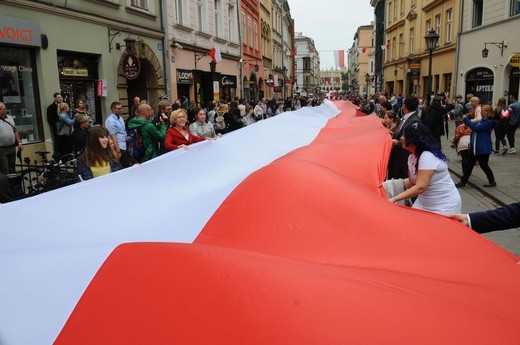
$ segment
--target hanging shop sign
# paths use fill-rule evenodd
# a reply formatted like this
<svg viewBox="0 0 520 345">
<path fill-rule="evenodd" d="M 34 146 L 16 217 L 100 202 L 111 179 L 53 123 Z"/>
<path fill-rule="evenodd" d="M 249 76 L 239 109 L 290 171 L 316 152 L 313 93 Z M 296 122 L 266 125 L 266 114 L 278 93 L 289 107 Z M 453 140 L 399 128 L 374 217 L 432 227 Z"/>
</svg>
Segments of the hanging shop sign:
<svg viewBox="0 0 520 345">
<path fill-rule="evenodd" d="M 236 88 L 237 86 L 237 80 L 236 76 L 226 75 L 221 77 L 221 83 L 222 87 L 232 88 Z"/>
<path fill-rule="evenodd" d="M 509 59 L 509 63 L 511 67 L 520 67 L 520 54 L 513 54 Z"/>
<path fill-rule="evenodd" d="M 123 59 L 122 63 L 124 76 L 128 79 L 132 80 L 137 78 L 139 76 L 141 67 L 139 59 L 136 55 L 132 54 L 128 54 L 123 57 Z"/>
<path fill-rule="evenodd" d="M 20 18 L 0 15 L 0 43 L 5 43 L 17 45 L 32 46 L 41 47 L 41 31 L 38 22 L 31 20 Z"/>
<path fill-rule="evenodd" d="M 190 70 L 177 69 L 176 73 L 177 79 L 177 83 L 180 84 L 193 84 L 193 72 Z"/>
</svg>

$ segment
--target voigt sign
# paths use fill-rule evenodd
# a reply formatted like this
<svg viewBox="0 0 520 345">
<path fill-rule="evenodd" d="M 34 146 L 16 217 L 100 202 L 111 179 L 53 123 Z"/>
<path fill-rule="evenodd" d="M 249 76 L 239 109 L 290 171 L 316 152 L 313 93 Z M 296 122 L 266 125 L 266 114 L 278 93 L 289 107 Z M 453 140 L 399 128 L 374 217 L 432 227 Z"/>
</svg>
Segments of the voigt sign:
<svg viewBox="0 0 520 345">
<path fill-rule="evenodd" d="M 5 43 L 19 45 L 41 47 L 41 33 L 39 23 L 35 21 L 21 18 L 0 15 L 0 43 Z"/>
</svg>

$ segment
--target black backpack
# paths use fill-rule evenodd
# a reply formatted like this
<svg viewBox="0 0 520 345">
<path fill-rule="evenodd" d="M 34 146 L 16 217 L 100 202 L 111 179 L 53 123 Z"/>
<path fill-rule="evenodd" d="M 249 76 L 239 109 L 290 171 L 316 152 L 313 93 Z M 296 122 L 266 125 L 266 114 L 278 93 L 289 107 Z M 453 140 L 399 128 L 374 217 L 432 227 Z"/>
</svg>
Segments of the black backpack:
<svg viewBox="0 0 520 345">
<path fill-rule="evenodd" d="M 133 157 L 135 161 L 141 163 L 142 158 L 143 158 L 145 153 L 145 149 L 143 144 L 142 129 L 140 128 L 136 128 L 128 131 L 128 134 L 131 139 L 130 142 L 132 147 L 131 148 L 132 157 Z"/>
</svg>

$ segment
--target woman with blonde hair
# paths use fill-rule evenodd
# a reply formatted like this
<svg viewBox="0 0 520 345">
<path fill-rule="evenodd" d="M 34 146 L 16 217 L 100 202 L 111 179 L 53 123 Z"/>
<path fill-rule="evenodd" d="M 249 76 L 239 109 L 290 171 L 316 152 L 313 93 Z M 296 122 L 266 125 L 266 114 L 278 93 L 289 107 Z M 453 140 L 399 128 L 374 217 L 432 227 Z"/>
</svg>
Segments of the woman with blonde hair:
<svg viewBox="0 0 520 345">
<path fill-rule="evenodd" d="M 470 140 L 468 160 L 462 178 L 456 185 L 459 188 L 465 187 L 472 172 L 473 168 L 478 161 L 479 165 L 484 172 L 488 180 L 487 184 L 483 185 L 483 187 L 495 187 L 496 183 L 493 172 L 489 166 L 489 157 L 492 151 L 491 133 L 497 122 L 496 118 L 493 117 L 493 108 L 489 105 L 483 105 L 481 113 L 482 119 L 478 122 L 474 122 L 467 117 L 463 118 L 464 123 L 472 129 Z"/>
<path fill-rule="evenodd" d="M 58 133 L 59 138 L 58 142 L 60 147 L 59 151 L 62 157 L 71 153 L 72 153 L 72 137 L 73 127 L 75 124 L 75 120 L 71 115 L 69 105 L 65 102 L 63 102 L 58 105 L 59 120 L 58 129 Z"/>
<path fill-rule="evenodd" d="M 475 122 L 479 122 L 482 118 L 481 111 L 480 97 L 472 96 L 470 100 L 470 104 L 473 110 L 470 115 L 471 121 L 475 123 Z"/>
<path fill-rule="evenodd" d="M 190 144 L 206 140 L 206 139 L 195 135 L 191 133 L 187 125 L 187 121 L 188 115 L 186 109 L 178 109 L 171 113 L 170 120 L 170 127 L 167 131 L 164 143 L 164 146 L 167 151 L 171 151 L 180 148 L 187 149 Z"/>
<path fill-rule="evenodd" d="M 507 101 L 505 97 L 501 97 L 498 101 L 496 106 L 494 109 L 494 116 L 497 121 L 497 125 L 495 128 L 495 154 L 499 155 L 500 151 L 500 144 L 502 143 L 503 147 L 502 151 L 502 155 L 506 154 L 508 150 L 507 143 L 505 139 L 509 122 L 511 111 L 507 105 Z"/>
<path fill-rule="evenodd" d="M 114 143 L 109 138 L 109 132 L 104 126 L 93 126 L 89 131 L 85 148 L 83 154 L 78 158 L 76 166 L 76 172 L 83 180 L 87 180 L 114 172 L 123 169 L 119 162 L 117 153 L 114 147 Z"/>
<path fill-rule="evenodd" d="M 227 124 L 225 120 L 226 115 L 228 112 L 228 105 L 226 104 L 220 104 L 217 109 L 217 110 L 215 118 L 215 123 L 214 125 L 216 133 L 221 135 L 227 133 Z"/>
</svg>

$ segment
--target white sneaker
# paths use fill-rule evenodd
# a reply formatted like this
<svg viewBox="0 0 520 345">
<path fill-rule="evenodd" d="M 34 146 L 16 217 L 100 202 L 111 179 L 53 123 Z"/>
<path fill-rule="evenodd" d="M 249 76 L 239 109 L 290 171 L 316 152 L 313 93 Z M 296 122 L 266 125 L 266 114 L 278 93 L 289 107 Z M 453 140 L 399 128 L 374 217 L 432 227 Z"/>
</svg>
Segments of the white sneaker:
<svg viewBox="0 0 520 345">
<path fill-rule="evenodd" d="M 508 154 L 512 154 L 516 153 L 516 149 L 513 147 L 514 148 L 510 148 L 507 152 Z"/>
</svg>

